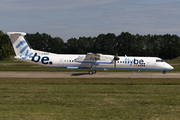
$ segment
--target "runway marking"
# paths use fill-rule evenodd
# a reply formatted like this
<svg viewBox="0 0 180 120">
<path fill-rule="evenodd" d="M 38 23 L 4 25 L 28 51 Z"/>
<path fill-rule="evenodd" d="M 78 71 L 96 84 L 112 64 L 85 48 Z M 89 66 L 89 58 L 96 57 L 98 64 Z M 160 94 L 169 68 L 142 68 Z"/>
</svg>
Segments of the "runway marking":
<svg viewBox="0 0 180 120">
<path fill-rule="evenodd" d="M 180 73 L 170 73 L 162 74 L 161 72 L 159 73 L 148 73 L 144 72 L 139 73 L 133 72 L 99 72 L 95 74 L 91 75 L 87 74 L 89 73 L 72 72 L 0 72 L 0 77 L 3 78 L 180 78 Z"/>
</svg>

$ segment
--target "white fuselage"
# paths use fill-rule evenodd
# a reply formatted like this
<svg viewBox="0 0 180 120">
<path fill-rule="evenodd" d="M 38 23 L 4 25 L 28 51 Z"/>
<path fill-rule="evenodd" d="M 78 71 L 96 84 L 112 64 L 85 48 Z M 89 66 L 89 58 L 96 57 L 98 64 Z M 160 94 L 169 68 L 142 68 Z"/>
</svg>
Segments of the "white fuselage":
<svg viewBox="0 0 180 120">
<path fill-rule="evenodd" d="M 159 58 L 157 57 L 132 57 L 122 56 L 118 56 L 120 59 L 116 61 L 116 68 L 114 64 L 115 61 L 108 61 L 114 57 L 115 56 L 109 55 L 101 55 L 101 58 L 103 59 L 97 60 L 95 61 L 93 58 L 87 62 L 86 61 L 85 59 L 86 55 L 80 55 L 82 54 L 77 55 L 69 54 L 56 54 L 40 51 L 34 50 L 35 53 L 34 56 L 29 56 L 28 58 L 24 59 L 23 59 L 20 57 L 15 57 L 16 59 L 23 60 L 29 62 L 56 68 L 78 69 L 91 69 L 91 67 L 96 67 L 96 69 L 110 69 L 129 70 L 162 70 L 164 71 L 173 69 L 173 67 Z M 77 60 L 77 58 L 81 58 L 81 60 Z"/>
</svg>

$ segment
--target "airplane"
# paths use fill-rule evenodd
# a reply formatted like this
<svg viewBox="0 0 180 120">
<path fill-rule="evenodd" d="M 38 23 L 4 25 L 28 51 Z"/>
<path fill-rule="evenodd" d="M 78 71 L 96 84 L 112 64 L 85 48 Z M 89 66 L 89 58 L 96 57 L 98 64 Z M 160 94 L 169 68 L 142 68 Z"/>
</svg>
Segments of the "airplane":
<svg viewBox="0 0 180 120">
<path fill-rule="evenodd" d="M 91 75 L 96 73 L 96 69 L 102 69 L 106 70 L 110 69 L 123 70 L 160 70 L 164 71 L 161 73 L 165 74 L 167 70 L 173 70 L 174 68 L 170 65 L 158 57 L 129 57 L 125 55 L 126 56 L 110 55 L 106 55 L 98 53 L 76 54 L 56 54 L 32 49 L 31 47 L 25 39 L 24 36 L 27 34 L 23 32 L 8 32 L 9 37 L 13 46 L 16 56 L 13 58 L 20 60 L 28 62 L 42 65 L 55 68 L 77 69 L 90 69 L 88 73 Z"/>
</svg>

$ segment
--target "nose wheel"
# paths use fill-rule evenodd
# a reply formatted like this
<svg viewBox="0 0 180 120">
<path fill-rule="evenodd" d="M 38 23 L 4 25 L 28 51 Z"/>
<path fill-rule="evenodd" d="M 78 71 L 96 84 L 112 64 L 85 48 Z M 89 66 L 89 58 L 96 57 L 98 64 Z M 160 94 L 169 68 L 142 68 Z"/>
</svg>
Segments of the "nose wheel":
<svg viewBox="0 0 180 120">
<path fill-rule="evenodd" d="M 164 74 L 166 74 L 166 71 L 161 72 Z"/>
</svg>

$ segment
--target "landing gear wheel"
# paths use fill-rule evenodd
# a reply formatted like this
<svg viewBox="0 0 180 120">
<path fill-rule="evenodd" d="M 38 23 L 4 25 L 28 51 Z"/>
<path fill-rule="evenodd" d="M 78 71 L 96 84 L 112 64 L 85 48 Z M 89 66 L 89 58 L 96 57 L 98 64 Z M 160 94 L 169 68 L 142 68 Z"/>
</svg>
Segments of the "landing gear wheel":
<svg viewBox="0 0 180 120">
<path fill-rule="evenodd" d="M 161 72 L 164 74 L 166 74 L 166 71 Z"/>
<path fill-rule="evenodd" d="M 92 64 L 91 67 L 91 68 L 89 72 L 90 75 L 95 74 L 96 74 L 96 69 L 95 69 L 97 65 L 96 64 L 94 68 Z"/>
<path fill-rule="evenodd" d="M 89 74 L 92 75 L 93 73 L 92 69 L 91 71 L 90 69 Z"/>
<path fill-rule="evenodd" d="M 95 74 L 96 74 L 96 70 L 90 70 L 89 73 L 90 75 Z"/>
<path fill-rule="evenodd" d="M 96 74 L 96 70 L 93 70 L 93 74 Z"/>
</svg>

